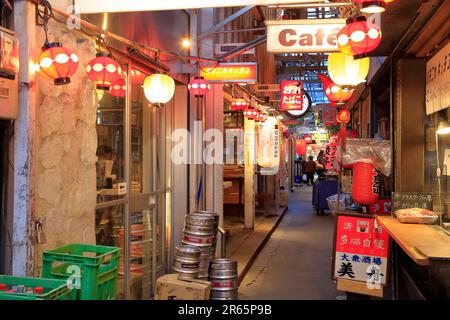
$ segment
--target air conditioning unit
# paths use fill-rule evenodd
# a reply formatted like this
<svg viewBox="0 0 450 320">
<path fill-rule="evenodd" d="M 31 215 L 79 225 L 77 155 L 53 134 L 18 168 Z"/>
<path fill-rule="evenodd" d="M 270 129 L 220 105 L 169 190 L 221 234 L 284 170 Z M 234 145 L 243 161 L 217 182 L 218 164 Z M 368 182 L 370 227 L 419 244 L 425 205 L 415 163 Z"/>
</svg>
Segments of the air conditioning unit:
<svg viewBox="0 0 450 320">
<path fill-rule="evenodd" d="M 19 59 L 19 50 L 18 39 L 15 33 L 10 30 L 0 27 L 0 119 L 17 119 L 18 115 L 18 81 Z"/>
</svg>

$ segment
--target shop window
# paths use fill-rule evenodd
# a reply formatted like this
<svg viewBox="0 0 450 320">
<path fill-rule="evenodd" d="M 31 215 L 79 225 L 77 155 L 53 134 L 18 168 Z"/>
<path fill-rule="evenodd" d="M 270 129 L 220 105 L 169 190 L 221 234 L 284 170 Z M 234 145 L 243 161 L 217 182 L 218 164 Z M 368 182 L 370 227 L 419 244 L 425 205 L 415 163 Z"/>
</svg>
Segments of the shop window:
<svg viewBox="0 0 450 320">
<path fill-rule="evenodd" d="M 125 162 L 124 153 L 125 99 L 124 97 L 115 97 L 106 92 L 99 92 L 99 101 L 97 115 L 97 124 L 98 146 L 97 155 L 98 159 L 97 164 L 97 202 L 105 202 L 122 198 L 126 193 L 126 184 L 124 178 L 124 170 Z"/>
</svg>

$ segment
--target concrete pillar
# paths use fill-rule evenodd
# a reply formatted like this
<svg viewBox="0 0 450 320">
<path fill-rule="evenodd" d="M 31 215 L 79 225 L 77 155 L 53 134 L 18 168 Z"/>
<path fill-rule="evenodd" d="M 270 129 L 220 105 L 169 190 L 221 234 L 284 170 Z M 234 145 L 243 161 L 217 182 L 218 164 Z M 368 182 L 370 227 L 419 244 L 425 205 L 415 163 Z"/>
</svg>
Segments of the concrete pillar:
<svg viewBox="0 0 450 320">
<path fill-rule="evenodd" d="M 398 61 L 396 68 L 395 97 L 395 166 L 396 192 L 419 192 L 423 191 L 424 185 L 424 143 L 425 139 L 424 135 L 423 120 L 425 116 L 425 83 L 426 77 L 425 60 L 419 59 L 403 59 Z"/>
<path fill-rule="evenodd" d="M 29 64 L 31 57 L 35 57 L 38 53 L 36 41 L 35 5 L 26 0 L 19 0 L 14 2 L 14 24 L 19 40 L 19 58 L 20 62 L 19 73 L 19 116 L 15 123 L 14 150 L 14 185 L 13 208 L 13 227 L 12 274 L 17 275 L 31 275 L 33 271 L 34 251 L 30 235 L 33 229 L 33 214 L 35 206 L 35 197 L 34 193 L 35 175 L 34 159 L 35 155 L 35 126 L 36 88 L 34 75 L 30 73 Z"/>
</svg>

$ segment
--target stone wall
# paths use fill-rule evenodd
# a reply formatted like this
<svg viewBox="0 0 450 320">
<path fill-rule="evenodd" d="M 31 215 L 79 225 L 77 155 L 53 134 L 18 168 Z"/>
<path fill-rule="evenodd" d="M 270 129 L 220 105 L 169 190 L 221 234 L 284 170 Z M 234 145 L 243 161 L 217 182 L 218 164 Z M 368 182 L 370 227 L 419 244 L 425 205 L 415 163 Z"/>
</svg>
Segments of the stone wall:
<svg viewBox="0 0 450 320">
<path fill-rule="evenodd" d="M 39 92 L 36 114 L 36 218 L 42 221 L 47 243 L 36 245 L 35 266 L 36 275 L 40 274 L 42 262 L 42 251 L 71 243 L 95 244 L 95 227 L 97 139 L 96 126 L 97 97 L 92 83 L 88 79 L 85 71 L 87 63 L 95 57 L 95 50 L 93 41 L 78 32 L 69 30 L 63 25 L 52 21 L 49 25 L 49 40 L 62 42 L 64 47 L 70 48 L 76 53 L 80 60 L 78 69 L 69 85 L 55 86 L 52 81 L 37 76 Z M 38 32 L 39 43 L 43 43 L 43 33 L 41 28 Z"/>
</svg>

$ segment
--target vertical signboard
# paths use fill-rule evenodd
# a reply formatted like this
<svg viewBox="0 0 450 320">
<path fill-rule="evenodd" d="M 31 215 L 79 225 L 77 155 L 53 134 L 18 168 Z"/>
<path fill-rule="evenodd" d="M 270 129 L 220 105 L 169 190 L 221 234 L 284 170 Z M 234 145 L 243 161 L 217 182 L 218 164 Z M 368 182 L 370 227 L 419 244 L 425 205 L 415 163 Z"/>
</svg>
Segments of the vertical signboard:
<svg viewBox="0 0 450 320">
<path fill-rule="evenodd" d="M 363 215 L 343 214 L 337 215 L 337 222 L 335 236 L 333 275 L 334 279 L 342 279 L 361 282 L 365 282 L 368 286 L 368 288 L 385 285 L 387 277 L 388 252 L 389 236 L 386 230 L 382 227 L 377 225 L 374 218 Z"/>
<path fill-rule="evenodd" d="M 436 55 L 427 62 L 426 67 L 426 115 L 430 114 L 446 108 L 450 106 L 450 41 L 446 46 L 439 51 Z"/>
<path fill-rule="evenodd" d="M 330 138 L 329 142 L 326 146 L 326 150 L 325 157 L 327 162 L 326 163 L 326 169 L 330 170 L 331 169 L 332 169 L 337 156 L 337 135 L 331 135 Z"/>
<path fill-rule="evenodd" d="M 291 110 L 302 110 L 303 104 L 302 81 L 292 80 L 283 80 L 280 85 L 280 109 L 284 111 Z"/>
</svg>

